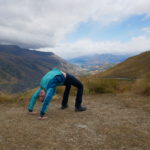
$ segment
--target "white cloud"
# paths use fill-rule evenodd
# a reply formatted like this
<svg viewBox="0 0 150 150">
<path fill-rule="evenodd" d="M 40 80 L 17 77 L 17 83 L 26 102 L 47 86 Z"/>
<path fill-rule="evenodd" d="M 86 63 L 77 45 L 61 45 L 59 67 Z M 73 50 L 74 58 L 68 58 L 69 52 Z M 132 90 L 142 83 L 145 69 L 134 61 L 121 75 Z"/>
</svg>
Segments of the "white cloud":
<svg viewBox="0 0 150 150">
<path fill-rule="evenodd" d="M 150 17 L 150 0 L 114 0 L 81 0 L 47 0 L 0 0 L 0 43 L 17 44 L 24 47 L 33 48 L 50 47 L 54 47 L 57 45 L 61 45 L 60 42 L 64 37 L 66 33 L 73 31 L 76 26 L 81 22 L 87 21 L 89 19 L 101 22 L 103 24 L 108 24 L 115 21 L 120 21 L 125 18 L 135 14 L 145 14 Z M 81 42 L 77 42 L 74 48 L 81 53 L 79 46 Z M 111 47 L 112 42 L 101 43 L 102 46 L 106 44 Z M 87 43 L 92 50 L 93 42 L 91 44 Z M 93 47 L 96 49 L 95 47 L 100 47 L 96 45 Z M 72 47 L 72 44 L 68 45 L 68 46 Z"/>
<path fill-rule="evenodd" d="M 150 27 L 146 27 L 141 30 L 146 33 L 150 33 Z"/>
<path fill-rule="evenodd" d="M 116 42 L 112 41 L 98 41 L 100 42 L 93 41 L 89 39 L 85 39 L 72 43 L 65 43 L 57 45 L 55 48 L 51 48 L 39 49 L 42 51 L 51 51 L 60 56 L 64 58 L 72 58 L 77 57 L 83 55 L 88 55 L 98 53 L 100 54 L 105 53 L 113 53 L 117 54 L 126 53 L 139 53 L 145 51 L 150 50 L 150 39 L 143 36 L 139 36 L 141 37 L 136 37 L 125 43 L 124 43 L 117 41 Z"/>
</svg>

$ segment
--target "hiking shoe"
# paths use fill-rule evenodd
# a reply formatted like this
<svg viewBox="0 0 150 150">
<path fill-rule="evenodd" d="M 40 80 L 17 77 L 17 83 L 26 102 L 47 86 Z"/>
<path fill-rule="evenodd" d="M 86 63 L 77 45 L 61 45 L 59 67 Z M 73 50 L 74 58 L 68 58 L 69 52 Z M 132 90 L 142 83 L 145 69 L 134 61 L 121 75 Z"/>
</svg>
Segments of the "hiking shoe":
<svg viewBox="0 0 150 150">
<path fill-rule="evenodd" d="M 68 105 L 63 106 L 62 104 L 61 109 L 64 109 L 68 108 Z"/>
<path fill-rule="evenodd" d="M 86 111 L 87 109 L 88 108 L 84 107 L 80 106 L 82 107 L 75 108 L 76 113 L 77 112 Z"/>
</svg>

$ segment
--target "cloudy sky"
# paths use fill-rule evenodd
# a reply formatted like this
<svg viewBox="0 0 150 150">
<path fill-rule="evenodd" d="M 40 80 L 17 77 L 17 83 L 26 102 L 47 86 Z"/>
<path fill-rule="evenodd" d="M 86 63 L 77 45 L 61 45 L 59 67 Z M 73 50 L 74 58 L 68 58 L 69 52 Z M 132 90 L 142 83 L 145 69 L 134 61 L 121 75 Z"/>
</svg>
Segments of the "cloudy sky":
<svg viewBox="0 0 150 150">
<path fill-rule="evenodd" d="M 18 45 L 25 48 L 35 49 L 43 51 L 51 51 L 60 56 L 64 58 L 71 58 L 76 57 L 82 55 L 86 55 L 96 53 L 113 53 L 117 54 L 124 53 L 138 53 L 150 50 L 150 0 L 80 0 L 13 0 L 0 0 L 0 44 L 13 44 Z"/>
</svg>

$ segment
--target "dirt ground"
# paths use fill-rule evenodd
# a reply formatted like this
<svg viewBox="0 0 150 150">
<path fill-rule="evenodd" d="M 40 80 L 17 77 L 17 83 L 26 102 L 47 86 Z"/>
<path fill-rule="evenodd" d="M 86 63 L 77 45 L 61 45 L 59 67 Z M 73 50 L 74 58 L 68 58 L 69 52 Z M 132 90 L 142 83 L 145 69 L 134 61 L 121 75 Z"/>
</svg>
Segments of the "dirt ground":
<svg viewBox="0 0 150 150">
<path fill-rule="evenodd" d="M 88 110 L 84 112 L 74 112 L 74 97 L 70 97 L 69 102 L 69 108 L 64 110 L 60 110 L 60 101 L 59 99 L 52 102 L 47 112 L 48 120 L 38 120 L 38 115 L 29 115 L 26 109 L 27 101 L 23 105 L 19 104 L 0 104 L 0 150 L 150 150 L 150 107 L 146 102 L 150 101 L 150 97 L 143 97 L 126 94 L 121 95 L 103 94 L 105 95 L 88 96 L 84 96 L 84 105 L 87 106 Z M 39 111 L 41 103 L 38 103 L 35 108 L 36 111 Z"/>
</svg>

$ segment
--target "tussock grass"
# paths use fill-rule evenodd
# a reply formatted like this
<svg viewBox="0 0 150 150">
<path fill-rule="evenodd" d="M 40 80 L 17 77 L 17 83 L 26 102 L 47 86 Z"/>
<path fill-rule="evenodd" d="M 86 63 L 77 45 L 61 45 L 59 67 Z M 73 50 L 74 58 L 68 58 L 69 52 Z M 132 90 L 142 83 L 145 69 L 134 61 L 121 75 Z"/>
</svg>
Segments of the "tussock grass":
<svg viewBox="0 0 150 150">
<path fill-rule="evenodd" d="M 85 86 L 85 93 L 86 95 L 95 94 L 110 93 L 122 93 L 127 91 L 130 90 L 132 82 L 132 81 L 125 80 L 115 79 L 110 79 L 94 78 L 96 79 L 92 78 L 86 78 L 82 79 L 82 80 Z"/>
<path fill-rule="evenodd" d="M 138 94 L 146 95 L 150 95 L 150 74 L 148 74 L 146 75 L 141 78 L 136 80 L 135 84 L 133 86 L 133 91 Z"/>
<path fill-rule="evenodd" d="M 1 92 L 0 93 L 0 103 L 9 102 L 9 103 L 13 103 L 17 101 L 18 97 L 18 95 L 14 94 L 7 93 Z"/>
<path fill-rule="evenodd" d="M 97 79 L 93 80 L 89 79 L 90 80 L 84 80 L 84 83 L 87 90 L 86 91 L 87 94 L 91 94 L 106 93 L 114 93 L 118 86 L 118 84 L 116 80 L 102 79 Z"/>
</svg>

